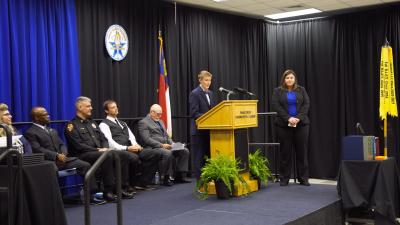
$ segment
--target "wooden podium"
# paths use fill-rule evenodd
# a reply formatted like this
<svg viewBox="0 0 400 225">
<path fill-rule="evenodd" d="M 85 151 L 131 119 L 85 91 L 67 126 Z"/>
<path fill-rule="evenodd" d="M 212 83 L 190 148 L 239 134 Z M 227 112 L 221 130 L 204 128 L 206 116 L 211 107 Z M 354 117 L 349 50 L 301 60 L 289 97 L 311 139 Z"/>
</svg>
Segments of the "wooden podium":
<svg viewBox="0 0 400 225">
<path fill-rule="evenodd" d="M 248 170 L 248 127 L 258 127 L 257 106 L 258 100 L 227 100 L 221 102 L 196 120 L 196 122 L 198 129 L 210 129 L 210 150 L 211 158 L 215 157 L 218 154 L 231 156 L 234 158 L 240 158 L 241 163 L 240 167 L 245 170 L 241 174 L 249 186 L 249 190 L 235 184 L 234 196 L 238 196 L 258 190 L 257 180 L 250 180 L 250 174 Z M 216 194 L 214 183 L 209 183 L 209 194 Z"/>
</svg>

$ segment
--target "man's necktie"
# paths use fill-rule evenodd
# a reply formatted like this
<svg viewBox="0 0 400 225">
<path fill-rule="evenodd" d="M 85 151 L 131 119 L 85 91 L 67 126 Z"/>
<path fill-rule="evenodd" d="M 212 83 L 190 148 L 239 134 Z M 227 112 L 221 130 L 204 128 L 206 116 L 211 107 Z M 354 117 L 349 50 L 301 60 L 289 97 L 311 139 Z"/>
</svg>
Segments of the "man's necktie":
<svg viewBox="0 0 400 225">
<path fill-rule="evenodd" d="M 124 127 L 119 123 L 118 119 L 115 119 L 116 123 L 122 128 Z"/>
<path fill-rule="evenodd" d="M 49 135 L 50 133 L 50 127 L 49 129 L 46 125 L 44 128 L 44 129 Z"/>
<path fill-rule="evenodd" d="M 209 91 L 205 92 L 205 93 L 209 107 L 211 105 L 210 100 L 210 98 Z"/>
<path fill-rule="evenodd" d="M 50 128 L 46 126 L 45 125 L 44 129 L 48 135 L 49 135 L 52 142 L 53 146 L 57 151 L 58 152 L 60 152 L 59 146 L 56 145 L 55 143 L 56 143 L 54 139 L 53 138 L 53 137 L 50 133 Z"/>
<path fill-rule="evenodd" d="M 164 133 L 164 130 L 160 122 L 159 121 L 155 121 L 158 126 L 159 126 L 163 133 Z"/>
</svg>

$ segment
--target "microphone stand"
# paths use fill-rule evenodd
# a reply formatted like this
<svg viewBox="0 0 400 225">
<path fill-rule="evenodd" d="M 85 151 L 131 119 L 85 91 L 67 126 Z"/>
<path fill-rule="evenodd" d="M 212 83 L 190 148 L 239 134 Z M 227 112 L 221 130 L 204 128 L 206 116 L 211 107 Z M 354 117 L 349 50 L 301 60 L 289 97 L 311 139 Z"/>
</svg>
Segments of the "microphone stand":
<svg viewBox="0 0 400 225">
<path fill-rule="evenodd" d="M 228 91 L 227 98 L 228 102 L 229 101 L 230 95 L 235 92 L 230 91 L 229 93 Z"/>
</svg>

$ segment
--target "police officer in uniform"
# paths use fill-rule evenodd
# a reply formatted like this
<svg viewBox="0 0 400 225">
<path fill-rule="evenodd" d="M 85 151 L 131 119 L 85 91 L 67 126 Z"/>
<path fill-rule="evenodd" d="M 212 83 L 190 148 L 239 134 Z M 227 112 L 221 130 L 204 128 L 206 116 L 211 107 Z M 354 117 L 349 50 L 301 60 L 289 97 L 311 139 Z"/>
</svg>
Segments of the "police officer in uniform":
<svg viewBox="0 0 400 225">
<path fill-rule="evenodd" d="M 109 146 L 107 140 L 99 128 L 96 122 L 90 119 L 92 110 L 91 99 L 80 95 L 75 102 L 76 110 L 76 117 L 67 123 L 65 130 L 65 137 L 66 137 L 71 155 L 79 157 L 82 160 L 89 162 L 90 164 L 94 164 L 97 159 L 106 151 L 109 151 Z M 106 201 L 112 202 L 116 200 L 116 195 L 114 194 L 115 180 L 113 166 L 113 156 L 109 155 L 101 166 L 101 175 L 104 186 L 103 197 Z M 132 198 L 134 194 L 124 193 L 123 191 L 122 196 L 128 198 Z"/>
</svg>

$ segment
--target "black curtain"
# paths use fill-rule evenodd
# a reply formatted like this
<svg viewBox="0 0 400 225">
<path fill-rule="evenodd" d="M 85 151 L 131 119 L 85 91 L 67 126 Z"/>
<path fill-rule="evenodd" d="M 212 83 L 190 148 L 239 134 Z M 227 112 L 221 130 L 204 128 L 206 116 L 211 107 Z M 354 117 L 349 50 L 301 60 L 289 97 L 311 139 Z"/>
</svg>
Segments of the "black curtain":
<svg viewBox="0 0 400 225">
<path fill-rule="evenodd" d="M 145 116 L 149 110 L 150 106 L 157 101 L 158 69 L 158 50 L 157 43 L 158 21 L 158 6 L 156 1 L 137 1 L 117 0 L 113 1 L 105 0 L 78 0 L 76 2 L 81 72 L 82 95 L 92 98 L 94 111 L 92 115 L 96 118 L 100 118 L 104 117 L 104 112 L 102 108 L 102 103 L 108 99 L 114 99 L 119 103 L 120 113 L 120 117 L 132 117 Z M 129 38 L 129 48 L 128 53 L 125 59 L 118 62 L 113 60 L 109 57 L 104 44 L 104 40 L 107 29 L 114 24 L 120 24 L 125 30 Z"/>
<path fill-rule="evenodd" d="M 312 178 L 332 178 L 336 176 L 341 155 L 341 139 L 344 135 L 355 134 L 355 123 L 360 122 L 368 134 L 382 136 L 381 123 L 378 118 L 379 96 L 379 72 L 380 50 L 386 36 L 393 47 L 395 63 L 395 77 L 399 75 L 398 61 L 399 57 L 398 51 L 400 34 L 400 6 L 396 4 L 378 9 L 314 20 L 286 23 L 274 24 L 259 20 L 188 7 L 159 1 L 132 1 L 125 0 L 111 1 L 77 0 L 77 9 L 82 87 L 82 93 L 92 98 L 96 117 L 103 117 L 101 103 L 108 98 L 114 98 L 119 104 L 122 117 L 140 117 L 146 114 L 150 105 L 157 102 L 158 66 L 157 31 L 161 28 L 164 39 L 167 69 L 170 82 L 172 109 L 173 116 L 183 117 L 188 115 L 188 94 L 198 84 L 196 76 L 199 71 L 205 69 L 214 74 L 212 88 L 215 92 L 221 86 L 230 89 L 237 86 L 245 88 L 257 94 L 259 101 L 259 112 L 270 111 L 272 90 L 278 85 L 282 73 L 287 67 L 296 70 L 300 85 L 306 87 L 311 99 L 310 116 L 311 120 L 310 147 L 309 159 Z M 104 36 L 107 29 L 111 24 L 120 24 L 125 28 L 130 39 L 128 56 L 121 62 L 114 62 L 107 55 L 104 45 Z M 273 128 L 271 119 L 260 116 L 258 128 L 252 129 L 250 142 L 273 141 Z M 185 118 L 173 119 L 173 135 L 176 140 L 188 142 L 188 124 Z M 398 119 L 389 119 L 390 137 L 391 146 L 389 155 L 399 158 L 397 137 L 399 133 Z M 225 99 L 224 94 L 219 95 L 220 100 Z"/>
</svg>

